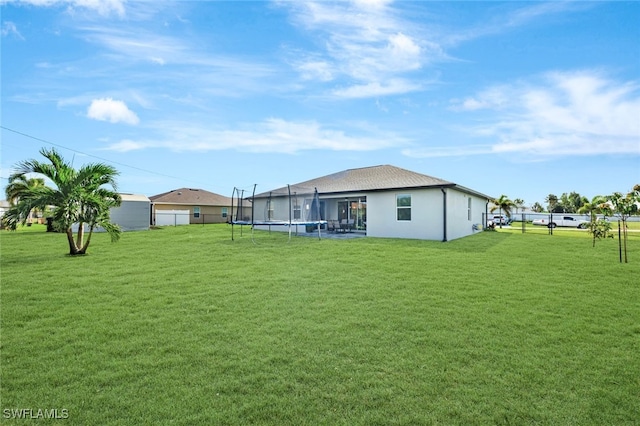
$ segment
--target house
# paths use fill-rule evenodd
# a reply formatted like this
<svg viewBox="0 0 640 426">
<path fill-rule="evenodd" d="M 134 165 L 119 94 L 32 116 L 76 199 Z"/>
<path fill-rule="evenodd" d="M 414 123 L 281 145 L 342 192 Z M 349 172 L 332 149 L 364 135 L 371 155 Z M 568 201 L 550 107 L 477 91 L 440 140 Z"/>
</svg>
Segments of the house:
<svg viewBox="0 0 640 426">
<path fill-rule="evenodd" d="M 317 208 L 319 219 L 331 223 L 348 224 L 349 231 L 360 232 L 373 237 L 404 238 L 446 241 L 464 237 L 483 229 L 492 197 L 448 181 L 389 165 L 382 165 L 347 170 L 255 195 L 253 199 L 254 219 L 258 221 L 291 217 L 288 209 L 293 209 L 293 215 L 304 219 L 304 210 L 313 206 L 313 193 L 317 190 Z M 294 202 L 289 194 L 296 194 Z"/>
<path fill-rule="evenodd" d="M 8 201 L 4 200 L 0 200 L 0 229 L 3 229 L 4 225 L 4 221 L 2 219 L 6 211 L 10 210 L 10 204 Z"/>
<path fill-rule="evenodd" d="M 192 224 L 200 224 L 223 223 L 228 222 L 231 212 L 232 200 L 231 198 L 201 189 L 185 188 L 181 188 L 149 197 L 151 201 L 152 215 L 152 224 L 158 226 L 169 225 Z"/>
<path fill-rule="evenodd" d="M 150 199 L 143 195 L 137 194 L 120 193 L 121 203 L 119 206 L 110 208 L 109 215 L 110 222 L 119 226 L 121 231 L 130 231 L 149 230 L 150 206 Z M 72 225 L 72 231 L 77 233 L 79 225 L 77 222 Z M 48 222 L 47 227 L 47 232 L 53 232 L 52 222 Z M 94 232 L 105 232 L 104 228 L 99 226 L 94 229 Z M 85 232 L 89 232 L 89 225 L 84 223 Z"/>
<path fill-rule="evenodd" d="M 129 194 L 121 193 L 121 206 L 110 208 L 110 218 L 111 222 L 119 225 L 122 231 L 148 230 L 150 221 L 150 202 L 149 198 L 143 195 L 135 194 Z"/>
<path fill-rule="evenodd" d="M 9 202 L 5 200 L 0 200 L 0 217 L 2 217 L 3 216 L 5 212 L 9 210 L 11 206 Z"/>
</svg>

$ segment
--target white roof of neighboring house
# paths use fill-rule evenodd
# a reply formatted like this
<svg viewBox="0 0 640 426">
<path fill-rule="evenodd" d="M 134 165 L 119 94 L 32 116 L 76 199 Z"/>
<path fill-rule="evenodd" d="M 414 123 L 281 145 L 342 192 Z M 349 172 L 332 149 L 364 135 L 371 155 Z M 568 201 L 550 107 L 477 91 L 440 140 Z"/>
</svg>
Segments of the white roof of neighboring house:
<svg viewBox="0 0 640 426">
<path fill-rule="evenodd" d="M 139 201 L 150 202 L 150 200 L 147 196 L 138 194 L 124 194 L 120 194 L 122 201 Z"/>
</svg>

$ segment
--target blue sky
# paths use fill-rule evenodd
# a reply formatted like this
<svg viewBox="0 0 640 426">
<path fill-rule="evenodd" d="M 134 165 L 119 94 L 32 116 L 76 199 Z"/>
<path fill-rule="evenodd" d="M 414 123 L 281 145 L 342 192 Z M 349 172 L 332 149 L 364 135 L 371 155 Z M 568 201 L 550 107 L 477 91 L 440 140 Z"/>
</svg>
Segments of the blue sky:
<svg viewBox="0 0 640 426">
<path fill-rule="evenodd" d="M 544 201 L 545 195 L 575 191 L 587 197 L 629 191 L 640 177 L 640 2 L 475 2 L 358 0 L 354 1 L 248 1 L 1 0 L 2 110 L 0 182 L 3 188 L 17 161 L 40 158 L 39 148 L 54 146 L 76 166 L 86 162 L 107 162 L 119 168 L 119 191 L 151 195 L 182 187 L 200 188 L 230 196 L 235 187 L 264 191 L 352 168 L 389 164 L 451 181 L 495 197 L 522 198 L 526 205 Z"/>
</svg>

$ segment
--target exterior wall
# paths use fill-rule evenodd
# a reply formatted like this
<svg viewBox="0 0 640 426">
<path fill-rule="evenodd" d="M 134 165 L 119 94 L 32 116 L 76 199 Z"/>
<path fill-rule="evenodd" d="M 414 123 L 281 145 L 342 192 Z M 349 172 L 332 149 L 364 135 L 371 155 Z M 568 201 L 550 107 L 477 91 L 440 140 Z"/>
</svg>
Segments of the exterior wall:
<svg viewBox="0 0 640 426">
<path fill-rule="evenodd" d="M 451 240 L 467 236 L 480 231 L 483 229 L 483 217 L 486 207 L 486 199 L 477 197 L 450 188 L 445 190 L 447 191 L 447 240 Z M 469 204 L 471 208 L 469 212 Z"/>
<path fill-rule="evenodd" d="M 393 191 L 377 192 L 367 194 L 367 235 L 374 237 L 443 240 L 443 196 L 440 189 L 408 189 Z M 397 221 L 396 195 L 411 195 L 411 221 Z"/>
<path fill-rule="evenodd" d="M 441 241 L 445 240 L 451 240 L 471 235 L 482 230 L 482 221 L 486 206 L 486 200 L 482 198 L 473 196 L 451 188 L 446 188 L 446 207 L 447 215 L 445 236 L 444 211 L 444 196 L 440 188 L 433 189 L 412 189 L 383 192 L 378 192 L 367 194 L 367 235 L 374 237 L 420 239 Z M 397 221 L 396 195 L 411 195 L 411 221 Z M 471 217 L 469 220 L 469 199 L 471 199 Z M 479 229 L 474 231 L 474 225 Z"/>
<path fill-rule="evenodd" d="M 189 210 L 189 224 L 197 224 L 226 223 L 231 218 L 231 206 L 213 206 L 199 205 L 199 206 L 179 204 L 161 204 L 153 203 L 154 212 L 161 210 Z M 194 217 L 194 207 L 200 207 L 200 212 L 199 217 Z M 245 217 L 246 216 L 250 216 L 250 208 L 243 207 Z M 223 217 L 223 209 L 227 209 L 227 217 Z"/>
<path fill-rule="evenodd" d="M 142 230 L 149 230 L 150 206 L 150 201 L 129 201 L 123 200 L 120 206 L 110 210 L 110 219 L 112 223 L 118 224 L 123 231 Z"/>
</svg>

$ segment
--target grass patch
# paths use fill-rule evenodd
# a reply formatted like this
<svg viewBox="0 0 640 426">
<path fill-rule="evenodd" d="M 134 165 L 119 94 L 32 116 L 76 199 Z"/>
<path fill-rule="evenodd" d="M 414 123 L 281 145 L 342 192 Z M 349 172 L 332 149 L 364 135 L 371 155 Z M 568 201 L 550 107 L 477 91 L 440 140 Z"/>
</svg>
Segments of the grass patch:
<svg viewBox="0 0 640 426">
<path fill-rule="evenodd" d="M 640 239 L 629 239 L 630 264 L 618 264 L 617 240 L 605 240 L 592 247 L 587 233 L 538 235 L 491 231 L 448 243 L 387 239 L 322 240 L 259 232 L 254 245 L 248 235 L 231 242 L 227 225 L 197 225 L 123 234 L 122 241 L 112 245 L 105 234 L 94 235 L 89 256 L 68 257 L 65 236 L 51 233 L 0 233 L 2 284 L 1 293 L 2 369 L 1 408 L 66 409 L 72 424 L 275 424 L 308 425 L 443 424 L 633 424 L 639 417 L 640 350 Z"/>
</svg>

